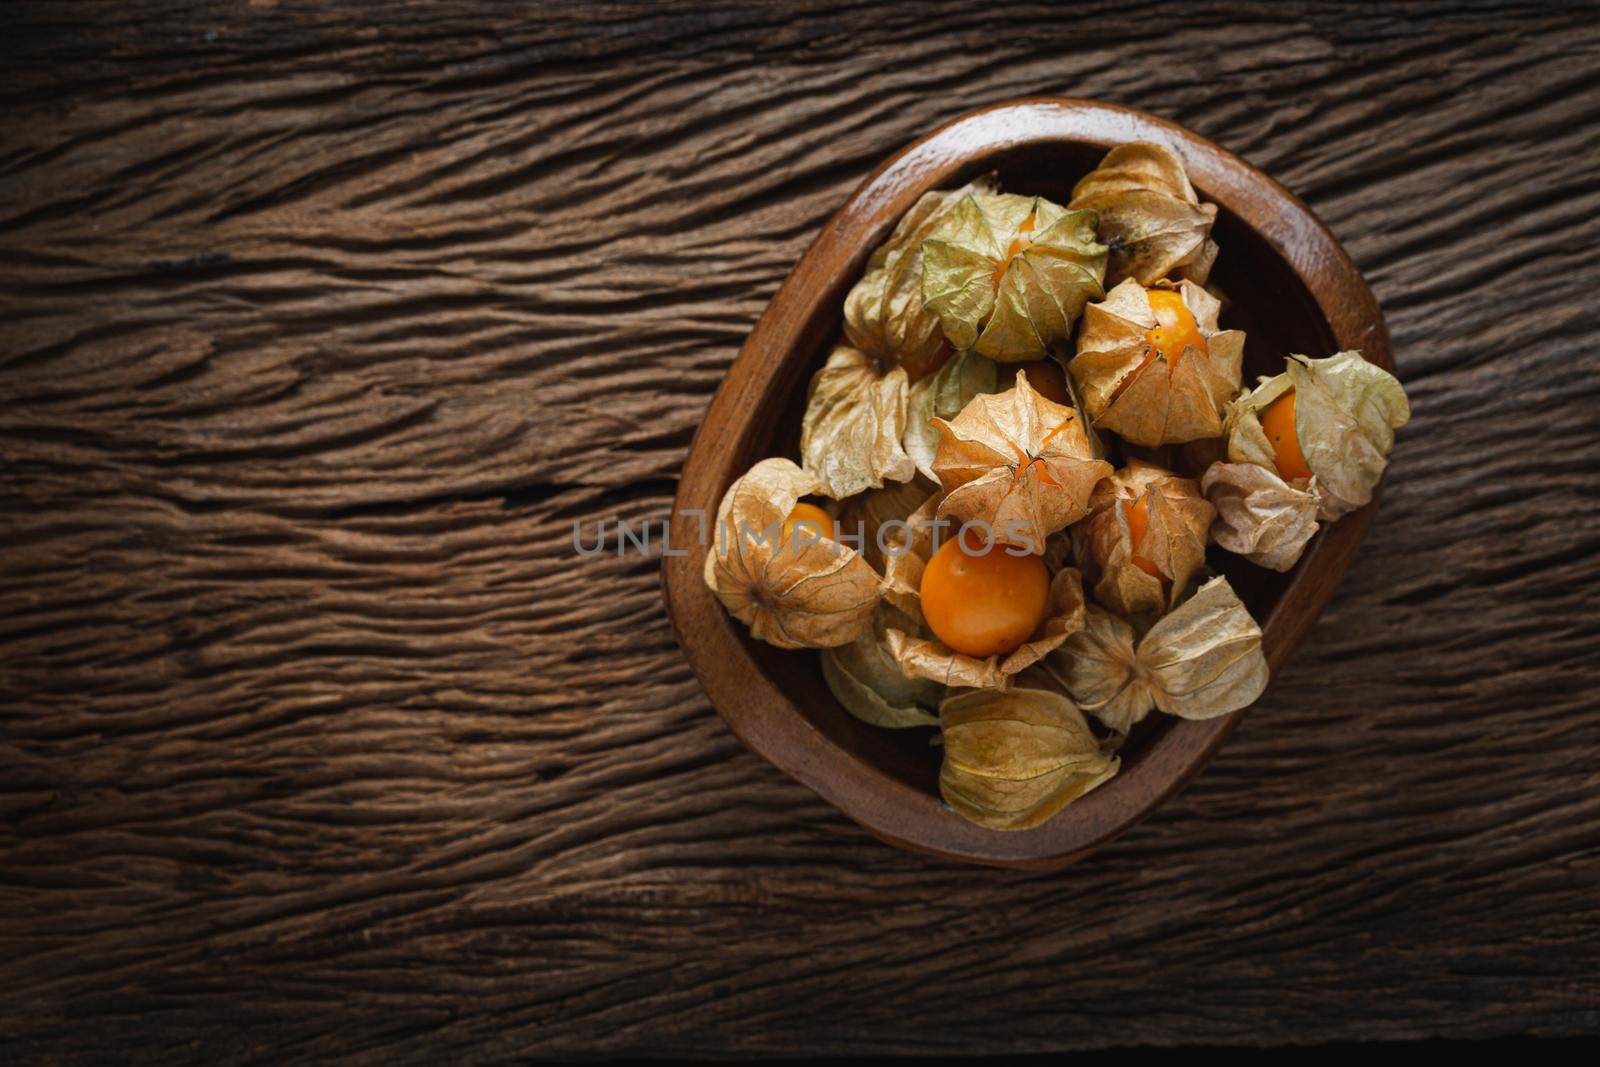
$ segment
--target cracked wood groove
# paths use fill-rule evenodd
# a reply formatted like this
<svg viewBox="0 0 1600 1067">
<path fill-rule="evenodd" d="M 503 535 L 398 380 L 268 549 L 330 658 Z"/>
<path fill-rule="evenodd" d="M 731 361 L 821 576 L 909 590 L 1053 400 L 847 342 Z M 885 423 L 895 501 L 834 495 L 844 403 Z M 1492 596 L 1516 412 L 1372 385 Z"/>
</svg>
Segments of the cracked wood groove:
<svg viewBox="0 0 1600 1067">
<path fill-rule="evenodd" d="M 1600 277 L 1600 18 L 1584 5 L 1190 5 L 1172 34 L 1150 38 L 1173 8 L 1026 8 L 805 5 L 786 17 L 750 4 L 483 5 L 399 2 L 371 9 L 262 1 L 247 4 L 22 5 L 8 13 L 0 142 L 0 1054 L 7 1062 L 486 1063 L 565 1055 L 1028 1051 L 1123 1044 L 1597 1032 L 1600 1016 L 1600 339 L 1592 323 Z M 1307 644 L 1200 779 L 1123 839 L 1059 875 L 976 869 L 890 850 L 741 748 L 706 704 L 671 638 L 652 555 L 574 557 L 572 523 L 666 518 L 684 451 L 724 367 L 814 230 L 879 160 L 940 121 L 999 98 L 1052 92 L 1132 104 L 1172 118 L 1247 158 L 1309 201 L 1353 254 L 1384 306 L 1414 408 L 1365 547 Z"/>
</svg>

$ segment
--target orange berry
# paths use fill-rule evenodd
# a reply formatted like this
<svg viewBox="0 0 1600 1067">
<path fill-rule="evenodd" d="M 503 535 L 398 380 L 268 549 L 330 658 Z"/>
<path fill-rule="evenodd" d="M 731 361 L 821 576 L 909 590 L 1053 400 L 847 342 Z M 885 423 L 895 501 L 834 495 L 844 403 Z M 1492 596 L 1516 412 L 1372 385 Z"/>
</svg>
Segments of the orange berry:
<svg viewBox="0 0 1600 1067">
<path fill-rule="evenodd" d="M 1295 395 L 1292 390 L 1275 400 L 1260 412 L 1259 419 L 1264 432 L 1274 449 L 1275 464 L 1278 472 L 1285 480 L 1307 479 L 1312 476 L 1300 447 L 1296 431 Z"/>
<path fill-rule="evenodd" d="M 996 264 L 998 268 L 994 276 L 994 282 L 997 292 L 1000 287 L 1005 274 L 1016 257 L 1032 245 L 1030 235 L 1036 222 L 1035 214 L 1030 214 L 1021 225 L 1018 233 L 1011 243 L 1003 259 Z"/>
<path fill-rule="evenodd" d="M 1137 375 L 1157 359 L 1162 357 L 1166 358 L 1169 375 L 1176 366 L 1185 350 L 1191 345 L 1197 347 L 1202 354 L 1209 355 L 1208 345 L 1193 315 L 1184 303 L 1180 292 L 1166 289 L 1147 289 L 1146 293 L 1157 324 L 1144 333 L 1144 356 L 1139 365 L 1119 382 L 1112 394 L 1113 401 L 1134 381 Z"/>
<path fill-rule="evenodd" d="M 1146 294 L 1158 324 L 1145 333 L 1145 342 L 1149 350 L 1141 367 L 1159 356 L 1165 357 L 1170 370 L 1176 367 L 1184 351 L 1191 345 L 1198 348 L 1202 354 L 1208 354 L 1208 346 L 1191 311 L 1186 306 L 1179 291 L 1165 289 L 1149 289 Z"/>
<path fill-rule="evenodd" d="M 782 525 L 782 541 L 787 542 L 796 535 L 797 528 L 804 527 L 806 537 L 811 540 L 827 539 L 837 540 L 837 527 L 834 518 L 818 505 L 801 501 L 794 506 Z"/>
<path fill-rule="evenodd" d="M 982 540 L 971 531 L 944 543 L 925 567 L 920 589 L 922 612 L 934 634 L 954 651 L 978 658 L 1009 653 L 1028 640 L 1043 623 L 1048 606 L 1050 576 L 1040 555 L 1014 555 L 1002 544 L 991 544 L 985 552 Z"/>
<path fill-rule="evenodd" d="M 1032 244 L 1030 235 L 1036 223 L 1036 215 L 1031 213 L 1020 226 L 1018 234 L 1009 247 L 1007 253 L 1007 261 L 1020 254 Z"/>
<path fill-rule="evenodd" d="M 1147 494 L 1138 497 L 1133 503 L 1125 505 L 1125 513 L 1128 524 L 1132 551 L 1131 562 L 1137 567 L 1154 577 L 1165 580 L 1165 576 L 1154 562 L 1138 554 L 1148 528 Z M 1132 498 L 1132 493 L 1130 489 L 1127 494 Z"/>
</svg>

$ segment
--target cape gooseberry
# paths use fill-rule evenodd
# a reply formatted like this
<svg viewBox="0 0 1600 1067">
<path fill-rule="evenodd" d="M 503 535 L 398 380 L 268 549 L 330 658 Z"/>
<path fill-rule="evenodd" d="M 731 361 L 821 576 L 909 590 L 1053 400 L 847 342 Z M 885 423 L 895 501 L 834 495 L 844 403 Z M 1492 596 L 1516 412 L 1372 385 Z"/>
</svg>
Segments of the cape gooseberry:
<svg viewBox="0 0 1600 1067">
<path fill-rule="evenodd" d="M 1032 243 L 1030 235 L 1035 226 L 1036 215 L 1031 212 L 1019 227 L 1018 233 L 1007 250 L 1004 258 L 996 264 L 999 268 L 994 275 L 994 285 L 998 292 L 1005 274 L 1017 256 L 1021 255 Z"/>
<path fill-rule="evenodd" d="M 1144 539 L 1148 526 L 1148 493 L 1141 495 L 1134 501 L 1125 505 L 1125 513 L 1128 524 L 1132 551 L 1131 562 L 1140 569 L 1154 577 L 1165 580 L 1165 576 L 1154 562 L 1138 553 Z M 1130 489 L 1129 496 L 1133 497 Z"/>
<path fill-rule="evenodd" d="M 838 535 L 836 521 L 820 506 L 807 502 L 798 502 L 785 519 L 782 529 L 782 538 L 785 543 L 794 537 L 798 528 L 805 527 L 807 538 L 836 540 Z"/>
<path fill-rule="evenodd" d="M 1165 289 L 1147 289 L 1147 297 L 1158 324 L 1145 333 L 1146 355 L 1140 369 L 1152 362 L 1159 356 L 1166 359 L 1169 369 L 1175 368 L 1186 348 L 1191 345 L 1208 354 L 1208 346 L 1193 315 L 1184 302 L 1180 291 Z"/>
<path fill-rule="evenodd" d="M 1291 390 L 1272 402 L 1259 415 L 1263 431 L 1274 449 L 1275 465 L 1280 476 L 1287 480 L 1310 479 L 1311 473 L 1300 447 L 1296 432 L 1295 393 Z"/>
<path fill-rule="evenodd" d="M 1030 554 L 1017 555 L 1002 544 L 985 542 L 975 531 L 966 530 L 937 549 L 925 568 L 920 587 L 921 608 L 927 623 L 939 640 L 958 653 L 980 658 L 1012 652 L 1033 636 L 1044 619 L 1048 604 L 1050 577 L 1041 556 Z"/>
</svg>

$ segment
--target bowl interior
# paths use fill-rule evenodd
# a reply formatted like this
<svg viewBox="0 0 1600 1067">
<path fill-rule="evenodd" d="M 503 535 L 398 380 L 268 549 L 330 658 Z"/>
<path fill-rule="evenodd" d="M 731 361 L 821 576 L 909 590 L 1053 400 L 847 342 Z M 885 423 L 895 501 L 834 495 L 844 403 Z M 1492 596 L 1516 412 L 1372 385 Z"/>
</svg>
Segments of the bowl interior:
<svg viewBox="0 0 1600 1067">
<path fill-rule="evenodd" d="M 1222 248 L 1210 281 L 1230 298 L 1220 324 L 1245 331 L 1244 381 L 1280 372 L 1284 354 L 1330 355 L 1336 348 L 1335 339 L 1316 301 L 1293 268 L 1269 244 L 1232 212 L 1220 207 L 1214 235 Z M 937 795 L 939 757 L 925 730 L 885 730 L 860 722 L 841 707 L 823 682 L 816 652 L 785 651 L 750 638 L 741 628 L 740 639 L 765 675 L 821 734 L 854 756 L 912 788 Z M 941 187 L 952 187 L 988 171 L 997 171 L 1005 191 L 1042 196 L 1065 204 L 1076 181 L 1095 167 L 1106 151 L 1100 145 L 1059 142 L 1015 147 L 973 163 Z M 771 454 L 798 458 L 798 439 L 809 375 L 823 363 L 841 329 L 843 296 L 860 272 L 850 275 L 820 306 L 833 312 L 822 329 L 809 331 L 811 342 L 785 363 L 785 370 L 799 372 L 797 380 L 772 394 L 787 401 L 775 419 L 754 420 L 744 448 L 752 461 Z M 1270 572 L 1212 547 L 1209 564 L 1226 575 L 1257 620 L 1264 624 L 1293 575 Z M 1152 715 L 1135 731 L 1124 748 L 1122 776 L 1137 774 L 1142 757 L 1173 722 L 1165 716 Z M 1209 191 L 1196 187 L 1204 201 Z"/>
</svg>

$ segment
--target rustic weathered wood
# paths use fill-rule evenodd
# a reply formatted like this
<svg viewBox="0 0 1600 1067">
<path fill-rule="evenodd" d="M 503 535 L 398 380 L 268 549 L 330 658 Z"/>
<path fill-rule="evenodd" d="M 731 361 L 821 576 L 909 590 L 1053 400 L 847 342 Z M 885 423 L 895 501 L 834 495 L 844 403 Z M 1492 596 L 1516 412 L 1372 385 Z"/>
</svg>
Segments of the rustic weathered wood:
<svg viewBox="0 0 1600 1067">
<path fill-rule="evenodd" d="M 773 650 L 750 637 L 706 587 L 707 522 L 684 519 L 716 515 L 725 491 L 760 456 L 793 453 L 795 403 L 839 337 L 842 300 L 870 253 L 923 194 L 993 172 L 1007 190 L 1068 200 L 1073 185 L 1114 146 L 1134 141 L 1159 142 L 1179 155 L 1200 195 L 1219 210 L 1213 236 L 1230 251 L 1209 280 L 1233 296 L 1228 325 L 1246 330 L 1245 381 L 1280 372 L 1285 352 L 1321 354 L 1356 348 L 1377 367 L 1395 369 L 1378 304 L 1337 241 L 1291 193 L 1210 142 L 1154 115 L 1117 105 L 1060 98 L 1034 98 L 993 104 L 927 133 L 876 170 L 827 223 L 790 273 L 732 364 L 692 442 L 680 479 L 662 577 L 668 608 L 687 660 L 720 713 L 745 743 L 886 841 L 944 857 L 1018 868 L 1052 869 L 1081 858 L 1131 827 L 1196 775 L 1245 713 L 1204 721 L 1148 720 L 1119 751 L 1123 766 L 1114 780 L 1031 832 L 1000 832 L 974 826 L 942 803 L 935 783 L 940 757 L 923 732 L 883 730 L 861 724 L 840 707 L 820 681 L 815 652 Z M 1273 670 L 1280 669 L 1308 632 L 1345 573 L 1377 507 L 1375 501 L 1320 532 L 1291 573 L 1276 574 L 1218 552 L 1216 559 L 1263 628 L 1262 647 Z"/>
<path fill-rule="evenodd" d="M 635 5 L 281 4 L 12 5 L 0 63 L 0 1022 L 6 1062 L 495 1062 L 572 1054 L 1030 1050 L 1191 1041 L 1256 1042 L 1600 1030 L 1600 362 L 1592 310 L 1600 277 L 1600 19 L 1584 5 L 1074 5 L 1065 8 Z M 1382 302 L 1414 408 L 1367 542 L 1308 642 L 1197 782 L 1116 843 L 1059 875 L 985 870 L 891 850 L 742 748 L 708 705 L 679 653 L 659 597 L 659 555 L 574 557 L 572 522 L 666 517 L 689 439 L 740 343 L 816 229 L 884 155 L 948 118 L 994 100 L 1033 93 L 1105 98 L 1162 113 L 1239 154 L 1306 199 L 1350 251 Z"/>
</svg>

